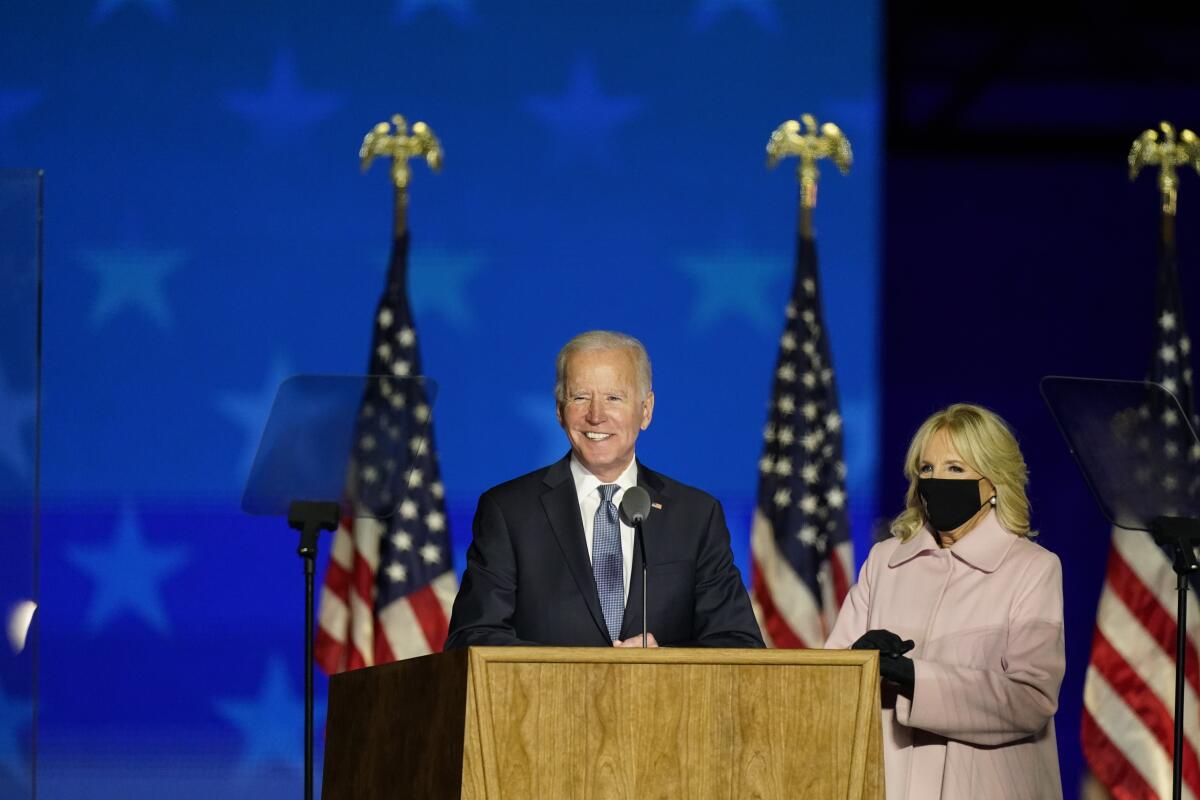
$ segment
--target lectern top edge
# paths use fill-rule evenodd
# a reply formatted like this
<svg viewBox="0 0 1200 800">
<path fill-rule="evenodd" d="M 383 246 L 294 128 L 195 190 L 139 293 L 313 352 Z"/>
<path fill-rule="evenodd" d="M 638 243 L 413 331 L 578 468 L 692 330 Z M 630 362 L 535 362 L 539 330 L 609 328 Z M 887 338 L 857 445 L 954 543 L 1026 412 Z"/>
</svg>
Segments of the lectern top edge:
<svg viewBox="0 0 1200 800">
<path fill-rule="evenodd" d="M 707 648 L 650 648 L 537 647 L 515 646 L 474 646 L 469 648 L 471 662 L 500 663 L 597 663 L 610 664 L 633 663 L 658 664 L 733 665 L 752 664 L 788 665 L 793 664 L 843 666 L 865 665 L 877 657 L 876 651 Z"/>
</svg>

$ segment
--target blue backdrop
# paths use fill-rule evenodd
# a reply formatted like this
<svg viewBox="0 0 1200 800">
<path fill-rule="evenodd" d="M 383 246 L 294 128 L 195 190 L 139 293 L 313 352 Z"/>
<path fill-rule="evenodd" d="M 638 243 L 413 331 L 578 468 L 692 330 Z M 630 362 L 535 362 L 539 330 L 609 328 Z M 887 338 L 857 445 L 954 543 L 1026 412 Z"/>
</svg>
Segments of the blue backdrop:
<svg viewBox="0 0 1200 800">
<path fill-rule="evenodd" d="M 644 339 L 655 361 L 656 417 L 638 452 L 654 468 L 710 490 L 724 500 L 743 572 L 765 408 L 793 259 L 796 188 L 792 165 L 767 173 L 763 146 L 775 125 L 806 110 L 841 124 L 855 146 L 856 164 L 846 179 L 827 166 L 817 215 L 827 316 L 845 417 L 852 517 L 862 559 L 876 512 L 877 387 L 878 10 L 873 0 L 828 4 L 744 0 L 500 3 L 477 0 L 379 0 L 347 5 L 179 0 L 8 0 L 0 29 L 0 165 L 44 167 L 46 176 L 42 592 L 38 788 L 42 797 L 184 798 L 293 796 L 300 789 L 301 571 L 293 534 L 281 522 L 242 516 L 236 502 L 275 388 L 288 373 L 363 370 L 390 239 L 391 193 L 383 165 L 360 177 L 355 150 L 368 127 L 396 112 L 429 122 L 444 144 L 447 168 L 439 177 L 416 164 L 411 207 L 413 299 L 426 370 L 441 386 L 435 420 L 459 568 L 475 500 L 483 488 L 559 457 L 567 445 L 552 416 L 552 356 L 569 335 L 594 326 L 627 330 Z M 0 382 L 0 423 L 20 430 L 0 470 L 32 457 L 32 430 L 17 387 Z M 27 782 L 27 728 L 17 713 L 0 713 L 0 773 Z M 20 709 L 22 697 L 0 686 L 0 710 Z"/>
</svg>

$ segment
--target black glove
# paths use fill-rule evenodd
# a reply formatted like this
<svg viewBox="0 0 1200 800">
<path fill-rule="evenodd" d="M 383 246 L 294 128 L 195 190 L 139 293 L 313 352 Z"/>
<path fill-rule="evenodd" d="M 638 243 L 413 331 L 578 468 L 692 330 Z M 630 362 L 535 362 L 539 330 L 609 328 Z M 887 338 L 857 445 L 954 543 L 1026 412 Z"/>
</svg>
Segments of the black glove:
<svg viewBox="0 0 1200 800">
<path fill-rule="evenodd" d="M 915 687 L 915 673 L 914 664 L 909 658 L 901 656 L 880 658 L 880 671 L 883 678 L 897 685 L 903 694 L 910 696 Z"/>
<path fill-rule="evenodd" d="M 903 693 L 911 694 L 915 684 L 914 663 L 903 655 L 915 647 L 914 640 L 903 640 L 897 635 L 887 630 L 877 629 L 868 631 L 852 645 L 852 649 L 874 649 L 880 651 L 880 671 L 882 678 L 897 685 Z"/>
<path fill-rule="evenodd" d="M 901 640 L 899 636 L 887 630 L 878 629 L 869 631 L 851 645 L 851 649 L 872 649 L 880 651 L 881 660 L 898 658 L 915 647 L 913 640 Z"/>
</svg>

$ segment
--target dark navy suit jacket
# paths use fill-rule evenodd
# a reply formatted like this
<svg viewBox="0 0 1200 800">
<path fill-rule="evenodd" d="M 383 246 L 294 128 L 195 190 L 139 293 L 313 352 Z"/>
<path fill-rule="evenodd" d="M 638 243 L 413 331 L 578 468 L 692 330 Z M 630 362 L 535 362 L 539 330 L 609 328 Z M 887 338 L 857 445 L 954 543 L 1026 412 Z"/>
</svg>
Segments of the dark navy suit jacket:
<svg viewBox="0 0 1200 800">
<path fill-rule="evenodd" d="M 446 650 L 476 645 L 611 646 L 596 588 L 568 456 L 552 465 L 493 488 L 481 496 L 473 525 L 473 542 L 467 553 L 467 566 L 453 610 Z M 727 527 L 720 504 L 712 496 L 651 471 L 638 462 L 638 484 L 649 493 L 653 506 L 643 525 L 648 577 L 648 629 L 662 646 L 763 647 L 763 641 L 739 572 L 733 562 Z M 635 550 L 621 639 L 641 634 L 641 559 Z"/>
</svg>

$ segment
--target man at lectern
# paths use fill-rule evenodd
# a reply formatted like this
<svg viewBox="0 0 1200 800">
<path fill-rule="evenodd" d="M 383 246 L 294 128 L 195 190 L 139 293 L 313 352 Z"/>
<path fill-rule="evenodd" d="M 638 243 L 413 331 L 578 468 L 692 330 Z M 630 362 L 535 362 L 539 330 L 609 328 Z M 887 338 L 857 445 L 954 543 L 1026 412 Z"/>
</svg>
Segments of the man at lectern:
<svg viewBox="0 0 1200 800">
<path fill-rule="evenodd" d="M 642 646 L 642 563 L 634 547 L 634 531 L 618 513 L 626 489 L 639 485 L 650 495 L 651 508 L 642 525 L 647 567 L 647 641 L 649 646 L 763 647 L 761 635 L 729 545 L 729 534 L 720 504 L 712 496 L 650 470 L 635 458 L 636 437 L 650 425 L 654 406 L 649 358 L 643 345 L 630 335 L 594 330 L 576 336 L 561 349 L 556 362 L 556 415 L 570 442 L 571 452 L 553 464 L 490 489 L 480 497 L 465 572 L 453 610 L 446 650 L 481 645 Z"/>
</svg>

